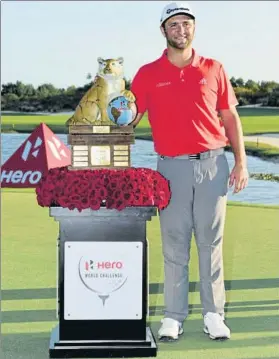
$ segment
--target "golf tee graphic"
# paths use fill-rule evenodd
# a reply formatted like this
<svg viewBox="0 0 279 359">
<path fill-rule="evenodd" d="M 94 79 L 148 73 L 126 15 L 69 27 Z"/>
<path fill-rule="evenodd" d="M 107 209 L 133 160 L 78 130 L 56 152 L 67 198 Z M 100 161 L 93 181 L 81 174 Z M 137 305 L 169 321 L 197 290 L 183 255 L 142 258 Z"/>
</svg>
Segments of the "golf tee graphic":
<svg viewBox="0 0 279 359">
<path fill-rule="evenodd" d="M 49 169 L 54 168 L 67 166 L 71 164 L 71 151 L 50 129 L 50 128 L 42 122 L 30 135 L 25 141 L 3 165 L 1 168 L 1 187 L 22 188 L 36 187 L 36 186 L 44 174 L 47 173 Z"/>
<path fill-rule="evenodd" d="M 79 264 L 79 275 L 82 282 L 86 288 L 97 294 L 102 301 L 104 306 L 106 301 L 112 293 L 120 289 L 127 281 L 128 277 L 125 266 L 124 261 L 98 261 L 92 260 L 87 257 L 81 257 Z"/>
</svg>

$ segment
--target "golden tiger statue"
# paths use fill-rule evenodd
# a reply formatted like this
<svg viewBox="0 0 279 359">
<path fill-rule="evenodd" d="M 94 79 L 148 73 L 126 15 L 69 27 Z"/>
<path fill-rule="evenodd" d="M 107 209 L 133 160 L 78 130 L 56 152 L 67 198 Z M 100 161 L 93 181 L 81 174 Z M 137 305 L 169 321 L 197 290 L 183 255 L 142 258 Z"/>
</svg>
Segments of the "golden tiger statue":
<svg viewBox="0 0 279 359">
<path fill-rule="evenodd" d="M 107 106 L 111 99 L 117 96 L 122 95 L 126 97 L 128 101 L 133 102 L 135 101 L 135 97 L 131 91 L 125 89 L 125 82 L 123 78 L 123 63 L 124 61 L 122 57 L 115 59 L 103 59 L 99 57 L 97 60 L 99 65 L 99 68 L 93 83 L 91 87 L 84 95 L 77 106 L 73 115 L 66 123 L 66 125 L 99 124 L 112 124 L 107 113 Z"/>
</svg>

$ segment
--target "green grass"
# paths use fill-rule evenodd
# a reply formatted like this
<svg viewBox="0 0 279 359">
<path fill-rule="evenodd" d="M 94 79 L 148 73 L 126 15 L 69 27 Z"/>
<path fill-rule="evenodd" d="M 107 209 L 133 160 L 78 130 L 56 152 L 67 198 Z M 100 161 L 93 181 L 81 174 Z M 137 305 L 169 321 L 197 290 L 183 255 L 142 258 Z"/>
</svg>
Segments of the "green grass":
<svg viewBox="0 0 279 359">
<path fill-rule="evenodd" d="M 55 133 L 67 133 L 65 123 L 69 117 L 68 115 L 55 115 L 51 116 L 47 115 L 27 115 L 17 116 L 13 115 L 2 115 L 2 132 L 9 131 L 30 132 L 40 123 L 45 122 Z M 243 108 L 239 108 L 238 111 L 242 120 L 244 134 L 275 133 L 279 132 L 279 109 Z M 150 127 L 147 118 L 146 114 L 139 124 L 135 133 L 143 138 L 150 137 Z"/>
<path fill-rule="evenodd" d="M 27 116 L 29 115 L 18 116 L 12 115 L 10 116 L 1 116 L 1 132 L 19 132 L 28 133 L 33 131 L 40 123 L 44 123 L 55 133 L 68 133 L 67 126 L 66 128 L 65 124 L 69 117 L 70 116 L 64 115 L 51 116 L 45 115 L 33 115 Z"/>
<path fill-rule="evenodd" d="M 279 110 L 261 109 L 238 109 L 240 114 L 243 127 L 244 135 L 250 134 L 263 133 L 279 133 Z M 250 155 L 254 155 L 263 158 L 273 158 L 279 156 L 279 148 L 266 144 L 260 143 L 258 144 L 254 142 L 245 142 L 246 153 Z M 151 132 L 147 117 L 145 115 L 136 128 L 135 133 L 137 138 L 147 140 L 152 140 Z"/>
<path fill-rule="evenodd" d="M 159 344 L 158 359 L 255 359 L 259 358 L 279 359 L 279 318 L 278 314 L 279 302 L 278 258 L 279 254 L 278 227 L 279 208 L 228 203 L 224 247 L 225 276 L 227 292 L 227 303 L 226 307 L 228 323 L 232 331 L 232 339 L 222 343 L 210 341 L 202 332 L 201 311 L 198 288 L 198 266 L 196 246 L 193 241 L 190 271 L 190 296 L 191 314 L 185 324 L 185 333 L 177 344 Z M 0 359 L 47 359 L 50 332 L 56 323 L 56 241 L 58 233 L 58 223 L 48 216 L 48 208 L 42 208 L 37 205 L 34 190 L 2 190 L 2 343 L 3 353 Z M 150 278 L 150 322 L 153 331 L 156 335 L 162 313 L 163 297 L 162 293 L 163 265 L 158 217 L 154 217 L 147 225 L 147 234 L 149 242 L 150 260 L 149 274 Z"/>
<path fill-rule="evenodd" d="M 258 109 L 243 108 L 239 108 L 238 112 L 240 116 L 243 128 L 244 135 L 266 133 L 279 133 L 279 109 L 264 109 L 256 108 Z M 144 138 L 147 138 L 151 136 L 150 127 L 146 116 L 145 115 L 138 125 L 136 129 L 136 134 Z"/>
<path fill-rule="evenodd" d="M 2 119 L 2 125 L 7 125 L 14 124 L 15 126 L 20 125 L 27 125 L 27 126 L 31 125 L 36 126 L 40 123 L 45 123 L 48 125 L 62 125 L 66 122 L 69 117 L 70 116 L 64 115 L 57 115 L 52 116 L 46 115 L 35 115 L 29 116 L 25 115 L 13 116 L 2 116 L 1 121 Z"/>
<path fill-rule="evenodd" d="M 246 153 L 250 155 L 257 155 L 258 157 L 267 158 L 265 157 L 271 158 L 275 157 L 274 158 L 279 156 L 279 148 L 277 147 L 272 146 L 268 144 L 252 142 L 245 142 Z"/>
<path fill-rule="evenodd" d="M 267 159 L 271 160 L 279 157 L 279 147 L 275 147 L 271 145 L 263 143 L 245 141 L 245 146 L 246 154 L 249 155 L 256 156 L 263 159 Z M 231 147 L 228 145 L 225 149 L 229 151 L 232 151 Z"/>
<path fill-rule="evenodd" d="M 1 128 L 2 132 L 32 132 L 39 123 L 46 123 L 54 133 L 68 133 L 65 123 L 69 117 L 64 115 L 50 116 L 38 116 L 34 115 L 30 117 L 25 115 L 23 116 L 3 116 Z M 255 133 L 264 133 L 279 132 L 279 116 L 270 114 L 269 117 L 266 113 L 267 110 L 263 110 L 267 117 L 256 116 L 254 111 L 245 111 L 242 108 L 241 112 L 246 116 L 241 118 L 243 125 L 244 134 L 251 133 L 253 127 Z M 247 154 L 255 155 L 264 158 L 279 157 L 279 149 L 270 145 L 260 144 L 257 147 L 257 144 L 252 142 L 247 142 L 245 143 Z M 152 140 L 151 130 L 148 121 L 146 114 L 135 129 L 135 135 L 137 139 Z M 273 112 L 277 113 L 277 110 L 270 110 Z M 259 109 L 256 112 L 261 112 Z"/>
<path fill-rule="evenodd" d="M 279 109 L 275 109 L 245 108 L 238 109 L 241 120 L 243 128 L 244 135 L 256 134 L 271 133 L 279 133 Z"/>
<path fill-rule="evenodd" d="M 10 116 L 8 117 L 15 116 L 19 116 L 20 113 L 20 116 L 37 116 L 39 115 L 34 112 L 8 112 L 8 113 L 4 111 L 3 112 L 3 116 Z"/>
</svg>

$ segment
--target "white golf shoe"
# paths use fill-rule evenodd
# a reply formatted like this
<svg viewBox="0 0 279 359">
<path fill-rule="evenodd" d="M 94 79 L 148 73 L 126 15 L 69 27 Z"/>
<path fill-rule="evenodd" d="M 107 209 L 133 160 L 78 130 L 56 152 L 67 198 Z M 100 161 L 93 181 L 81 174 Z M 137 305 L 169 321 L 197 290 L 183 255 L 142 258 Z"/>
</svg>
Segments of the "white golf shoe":
<svg viewBox="0 0 279 359">
<path fill-rule="evenodd" d="M 183 332 L 182 324 L 176 320 L 175 320 L 171 318 L 163 318 L 161 321 L 162 324 L 158 332 L 158 339 L 161 341 L 174 341 L 178 339 L 179 335 L 181 335 Z"/>
<path fill-rule="evenodd" d="M 221 339 L 225 340 L 230 338 L 230 330 L 226 325 L 224 322 L 224 317 L 217 313 L 208 312 L 204 317 L 204 332 L 209 335 L 210 339 L 216 340 L 217 339 Z"/>
</svg>

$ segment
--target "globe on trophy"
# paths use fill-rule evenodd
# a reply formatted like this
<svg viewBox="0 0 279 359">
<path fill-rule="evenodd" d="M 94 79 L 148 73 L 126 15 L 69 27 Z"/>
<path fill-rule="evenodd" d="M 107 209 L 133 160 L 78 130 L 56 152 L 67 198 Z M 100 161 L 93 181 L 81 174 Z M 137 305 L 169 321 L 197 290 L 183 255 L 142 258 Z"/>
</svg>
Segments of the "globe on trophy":
<svg viewBox="0 0 279 359">
<path fill-rule="evenodd" d="M 111 121 L 115 124 L 119 126 L 126 126 L 132 123 L 134 120 L 137 114 L 137 108 L 134 102 L 130 102 L 126 97 L 122 96 L 116 96 L 118 97 L 114 98 L 109 102 L 107 110 L 108 116 Z"/>
</svg>

